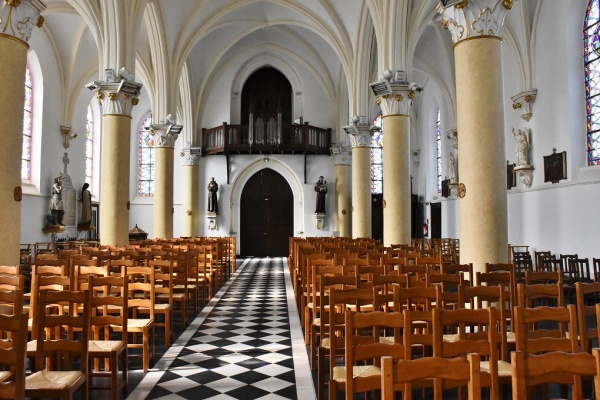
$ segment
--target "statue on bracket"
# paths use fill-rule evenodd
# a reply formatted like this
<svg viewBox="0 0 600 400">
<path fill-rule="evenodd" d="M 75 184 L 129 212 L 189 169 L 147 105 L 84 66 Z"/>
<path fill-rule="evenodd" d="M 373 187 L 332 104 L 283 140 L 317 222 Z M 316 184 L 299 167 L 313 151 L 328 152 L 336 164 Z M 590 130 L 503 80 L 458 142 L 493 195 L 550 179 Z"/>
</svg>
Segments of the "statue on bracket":
<svg viewBox="0 0 600 400">
<path fill-rule="evenodd" d="M 51 199 L 50 206 L 51 218 L 48 218 L 49 225 L 64 226 L 62 222 L 64 214 L 64 211 L 62 199 L 62 172 L 56 177 L 54 178 L 53 185 L 51 191 Z"/>
<path fill-rule="evenodd" d="M 214 176 L 209 183 L 208 188 L 209 193 L 208 198 L 208 211 L 217 214 L 219 213 L 217 195 L 218 189 L 218 185 L 214 178 Z"/>
<path fill-rule="evenodd" d="M 452 183 L 457 183 L 456 160 L 453 152 L 449 152 L 449 163 L 448 167 L 449 183 L 454 184 Z"/>
<path fill-rule="evenodd" d="M 314 187 L 314 189 L 317 193 L 316 206 L 315 210 L 315 214 L 325 214 L 325 196 L 327 192 L 327 186 L 323 176 L 320 176 Z"/>
<path fill-rule="evenodd" d="M 516 141 L 516 148 L 515 152 L 516 156 L 516 166 L 525 166 L 529 165 L 529 157 L 528 153 L 530 147 L 529 132 L 527 128 L 523 130 L 519 129 L 513 129 L 513 135 Z"/>
</svg>

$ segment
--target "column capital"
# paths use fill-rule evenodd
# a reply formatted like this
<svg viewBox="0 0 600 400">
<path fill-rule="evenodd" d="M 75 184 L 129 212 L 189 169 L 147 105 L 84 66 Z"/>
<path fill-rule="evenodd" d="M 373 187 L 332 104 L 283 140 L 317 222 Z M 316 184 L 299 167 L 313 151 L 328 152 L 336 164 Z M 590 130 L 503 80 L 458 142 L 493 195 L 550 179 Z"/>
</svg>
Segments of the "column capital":
<svg viewBox="0 0 600 400">
<path fill-rule="evenodd" d="M 331 153 L 334 157 L 334 162 L 336 166 L 340 165 L 344 165 L 351 166 L 351 149 L 348 147 L 339 146 L 341 147 L 331 147 Z"/>
<path fill-rule="evenodd" d="M 181 150 L 180 155 L 183 159 L 183 166 L 193 166 L 198 165 L 199 158 L 198 156 L 200 153 L 200 148 L 195 148 L 191 147 L 191 143 L 187 141 L 186 147 Z"/>
<path fill-rule="evenodd" d="M 103 115 L 122 115 L 131 117 L 131 107 L 137 105 L 139 101 L 138 97 L 142 88 L 142 84 L 133 81 L 133 75 L 128 71 L 122 68 L 116 76 L 114 69 L 105 69 L 105 81 L 95 81 L 87 84 L 86 87 L 91 90 L 96 92 L 96 96 L 102 108 Z"/>
<path fill-rule="evenodd" d="M 444 17 L 441 22 L 443 28 L 447 29 L 451 32 L 453 44 L 456 44 L 462 40 L 480 37 L 496 37 L 501 38 L 506 14 L 513 6 L 513 0 L 464 0 L 455 5 L 446 7 L 439 4 L 437 8 L 438 12 Z"/>
<path fill-rule="evenodd" d="M 370 148 L 371 144 L 372 132 L 370 126 L 360 124 L 355 126 L 352 132 L 347 131 L 350 142 L 352 148 Z"/>
<path fill-rule="evenodd" d="M 151 131 L 151 135 L 155 137 L 154 146 L 156 148 L 174 148 L 177 139 L 184 126 L 175 124 L 175 119 L 171 117 L 171 113 L 167 117 L 167 121 L 165 124 L 162 120 L 159 124 L 152 124 L 143 128 L 143 129 Z"/>
<path fill-rule="evenodd" d="M 409 115 L 410 107 L 416 94 L 414 90 L 414 84 L 404 83 L 390 83 L 391 93 L 382 95 L 376 97 L 376 103 L 381 107 L 382 115 L 383 117 L 393 115 Z"/>
<path fill-rule="evenodd" d="M 40 0 L 4 0 L 0 5 L 0 33 L 11 36 L 26 42 L 30 39 L 32 31 L 34 26 L 43 27 L 44 17 L 40 15 L 42 11 L 46 9 L 46 5 Z"/>
</svg>

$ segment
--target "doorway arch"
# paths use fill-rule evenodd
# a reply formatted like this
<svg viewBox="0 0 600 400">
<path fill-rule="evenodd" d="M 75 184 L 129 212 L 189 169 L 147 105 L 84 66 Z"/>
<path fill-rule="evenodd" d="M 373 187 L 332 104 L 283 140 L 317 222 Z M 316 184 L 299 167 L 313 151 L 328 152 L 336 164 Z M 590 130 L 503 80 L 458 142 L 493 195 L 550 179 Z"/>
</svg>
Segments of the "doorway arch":
<svg viewBox="0 0 600 400">
<path fill-rule="evenodd" d="M 294 222 L 294 208 L 293 193 L 290 186 L 282 175 L 270 168 L 264 168 L 250 177 L 242 190 L 240 202 L 240 227 L 241 255 L 262 257 L 267 256 L 286 256 L 288 252 L 288 237 L 293 236 Z"/>
</svg>

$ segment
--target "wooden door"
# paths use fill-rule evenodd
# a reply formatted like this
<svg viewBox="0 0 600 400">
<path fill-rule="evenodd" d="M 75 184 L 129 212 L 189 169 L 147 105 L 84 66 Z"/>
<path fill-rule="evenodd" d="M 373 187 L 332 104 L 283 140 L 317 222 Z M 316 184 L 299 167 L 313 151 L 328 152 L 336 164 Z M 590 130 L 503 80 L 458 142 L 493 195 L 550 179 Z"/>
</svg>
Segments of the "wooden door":
<svg viewBox="0 0 600 400">
<path fill-rule="evenodd" d="M 435 203 L 431 202 L 430 205 L 431 224 L 430 231 L 431 237 L 432 239 L 441 238 L 441 226 L 442 214 L 441 203 Z"/>
<path fill-rule="evenodd" d="M 267 168 L 258 172 L 249 179 L 244 188 L 241 195 L 240 220 L 241 224 L 240 231 L 240 249 L 242 255 L 262 257 L 267 256 L 288 256 L 288 240 L 293 234 L 294 211 L 293 206 L 293 193 L 285 178 L 273 170 Z"/>
</svg>

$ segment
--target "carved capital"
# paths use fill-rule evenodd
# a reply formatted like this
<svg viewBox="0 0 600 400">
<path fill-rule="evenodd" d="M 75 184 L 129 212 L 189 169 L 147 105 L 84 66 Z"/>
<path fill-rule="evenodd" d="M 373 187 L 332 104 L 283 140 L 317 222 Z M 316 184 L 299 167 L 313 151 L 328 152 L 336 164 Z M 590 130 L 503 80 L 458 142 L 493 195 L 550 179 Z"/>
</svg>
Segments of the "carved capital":
<svg viewBox="0 0 600 400">
<path fill-rule="evenodd" d="M 161 123 L 162 124 L 153 124 L 146 128 L 150 130 L 152 136 L 155 138 L 154 145 L 155 148 L 159 147 L 174 148 L 177 139 L 183 127 L 184 126 L 169 123 L 165 124 Z"/>
<path fill-rule="evenodd" d="M 363 125 L 358 125 L 356 131 L 348 135 L 352 148 L 363 147 L 371 147 L 371 143 L 372 133 L 369 126 Z"/>
<path fill-rule="evenodd" d="M 411 89 L 411 85 L 402 83 L 391 83 L 390 86 L 392 90 L 392 93 L 377 97 L 376 100 L 377 104 L 381 107 L 382 114 L 383 116 L 394 115 L 409 115 L 410 107 L 416 94 L 414 90 Z"/>
<path fill-rule="evenodd" d="M 532 106 L 535 100 L 537 93 L 537 89 L 533 89 L 524 91 L 510 98 L 513 103 L 512 107 L 516 110 L 520 110 L 522 119 L 528 122 L 531 119 L 533 112 Z"/>
<path fill-rule="evenodd" d="M 471 0 L 464 1 L 454 6 L 444 7 L 440 4 L 438 6 L 438 11 L 443 17 L 442 22 L 442 27 L 450 31 L 455 44 L 463 40 L 478 37 L 486 37 L 493 36 L 502 37 L 502 32 L 507 11 L 512 8 L 513 1 L 501 0 Z"/>
<path fill-rule="evenodd" d="M 27 42 L 30 38 L 34 26 L 42 27 L 45 18 L 40 15 L 42 11 L 46 9 L 46 5 L 41 0 L 5 0 L 0 5 L 0 32 Z"/>
<path fill-rule="evenodd" d="M 331 148 L 331 153 L 334 157 L 334 162 L 336 166 L 339 165 L 345 165 L 350 166 L 351 164 L 351 152 L 350 148 L 346 147 L 339 147 L 337 148 Z"/>
<path fill-rule="evenodd" d="M 118 115 L 131 116 L 132 107 L 137 104 L 137 95 L 121 91 L 121 82 L 94 82 L 98 85 L 94 87 L 88 87 L 92 90 L 96 90 L 96 96 L 102 108 L 103 115 L 110 115 L 114 114 Z"/>
<path fill-rule="evenodd" d="M 70 143 L 72 139 L 76 138 L 78 135 L 78 133 L 74 131 L 71 127 L 61 125 L 60 127 L 61 133 L 63 137 L 63 147 L 66 149 L 70 147 Z"/>
<path fill-rule="evenodd" d="M 183 159 L 183 165 L 186 166 L 191 166 L 198 165 L 199 157 L 198 157 L 196 149 L 188 147 L 183 149 L 182 148 L 180 155 Z"/>
</svg>

